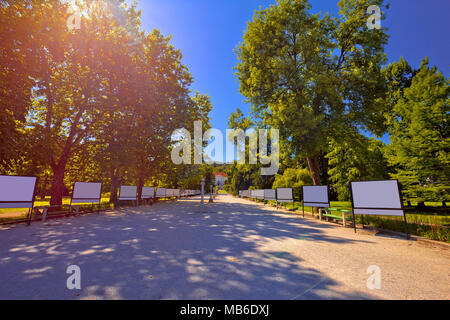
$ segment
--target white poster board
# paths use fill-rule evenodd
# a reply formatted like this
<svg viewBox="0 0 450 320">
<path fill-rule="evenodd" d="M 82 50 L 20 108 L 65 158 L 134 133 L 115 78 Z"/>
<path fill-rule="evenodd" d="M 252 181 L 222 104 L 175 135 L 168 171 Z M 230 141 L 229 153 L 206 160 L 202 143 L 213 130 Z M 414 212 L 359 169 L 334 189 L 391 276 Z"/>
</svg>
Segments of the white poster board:
<svg viewBox="0 0 450 320">
<path fill-rule="evenodd" d="M 120 188 L 119 197 L 119 201 L 133 201 L 137 200 L 137 186 L 121 186 Z"/>
<path fill-rule="evenodd" d="M 251 193 L 250 198 L 255 199 L 257 199 L 257 190 L 251 190 Z"/>
<path fill-rule="evenodd" d="M 154 198 L 155 188 L 153 187 L 143 187 L 142 190 L 142 200 L 147 199 L 152 199 Z"/>
<path fill-rule="evenodd" d="M 303 198 L 304 204 L 302 205 L 306 207 L 329 208 L 330 206 L 328 190 L 328 186 L 303 186 Z"/>
<path fill-rule="evenodd" d="M 37 179 L 36 177 L 3 176 L 0 176 L 0 208 L 33 208 L 35 190 Z"/>
<path fill-rule="evenodd" d="M 265 190 L 264 191 L 264 200 L 271 200 L 276 201 L 276 190 L 271 189 L 267 189 Z"/>
<path fill-rule="evenodd" d="M 293 202 L 293 193 L 292 188 L 278 188 L 277 191 L 277 201 L 280 202 Z"/>
<path fill-rule="evenodd" d="M 391 180 L 387 181 L 378 181 L 356 182 L 351 182 L 351 187 L 353 210 L 355 215 L 375 215 L 398 216 L 404 216 L 404 211 L 401 199 L 399 187 L 397 180 Z"/>
<path fill-rule="evenodd" d="M 257 190 L 257 199 L 262 200 L 264 200 L 264 190 L 260 189 L 262 190 Z"/>
<path fill-rule="evenodd" d="M 73 204 L 80 204 L 97 203 L 101 203 L 101 195 L 102 183 L 95 183 L 75 182 L 71 202 Z"/>
<path fill-rule="evenodd" d="M 165 198 L 166 196 L 166 189 L 164 188 L 158 188 L 156 191 L 156 198 Z"/>
</svg>

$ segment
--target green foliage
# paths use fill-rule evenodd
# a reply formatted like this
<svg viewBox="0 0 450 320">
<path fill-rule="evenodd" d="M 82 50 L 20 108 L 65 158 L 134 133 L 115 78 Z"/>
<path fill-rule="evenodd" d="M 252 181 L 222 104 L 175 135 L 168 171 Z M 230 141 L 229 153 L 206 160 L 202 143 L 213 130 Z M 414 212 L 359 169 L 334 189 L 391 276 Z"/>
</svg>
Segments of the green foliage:
<svg viewBox="0 0 450 320">
<path fill-rule="evenodd" d="M 358 133 L 354 133 L 351 138 L 347 138 L 343 142 L 339 142 L 335 139 L 330 139 L 329 148 L 329 153 L 326 155 L 329 160 L 329 170 L 328 170 L 330 185 L 338 194 L 338 200 L 342 201 L 346 201 L 350 200 L 350 193 L 349 186 L 352 181 L 360 181 L 383 180 L 389 178 L 389 170 L 388 165 L 383 153 L 383 148 L 386 146 L 381 142 L 372 138 L 369 139 Z"/>
<path fill-rule="evenodd" d="M 399 62 L 395 62 L 383 69 L 383 73 L 387 82 L 387 103 L 389 106 L 389 110 L 391 110 L 403 95 L 405 89 L 411 86 L 412 79 L 416 73 L 404 58 L 400 58 Z M 388 119 L 388 121 L 392 119 Z"/>
<path fill-rule="evenodd" d="M 273 189 L 282 188 L 293 188 L 294 199 L 302 199 L 302 186 L 309 186 L 313 184 L 313 180 L 311 174 L 309 170 L 305 168 L 287 168 L 282 175 L 276 175 L 275 180 L 273 184 Z"/>
<path fill-rule="evenodd" d="M 241 129 L 245 131 L 251 128 L 256 124 L 248 118 L 244 116 L 244 115 L 241 109 L 237 108 L 236 112 L 231 114 L 229 118 L 228 123 L 229 128 L 237 129 Z"/>
<path fill-rule="evenodd" d="M 75 180 L 103 181 L 110 191 L 113 202 L 120 183 L 135 183 L 140 186 L 161 173 L 160 180 L 174 172 L 170 157 L 171 135 L 175 129 L 183 127 L 190 129 L 195 120 L 203 120 L 205 127 L 209 126 L 209 113 L 212 107 L 209 96 L 198 94 L 191 95 L 192 78 L 182 60 L 181 52 L 170 44 L 170 37 L 165 37 L 157 30 L 148 33 L 141 29 L 141 14 L 136 8 L 136 4 L 129 5 L 123 0 L 116 1 L 114 16 L 105 15 L 98 11 L 86 10 L 90 2 L 76 1 L 81 11 L 88 13 L 81 21 L 80 29 L 69 30 L 66 23 L 69 16 L 66 1 L 25 0 L 0 2 L 0 18 L 4 27 L 0 32 L 1 47 L 0 88 L 0 170 L 9 174 L 31 172 L 51 184 L 52 204 L 61 204 L 63 195 Z"/>
<path fill-rule="evenodd" d="M 420 68 L 412 79 L 410 87 L 406 88 L 393 109 L 390 131 L 391 137 L 391 144 L 388 148 L 387 156 L 391 165 L 395 168 L 395 173 L 391 177 L 399 180 L 403 187 L 405 198 L 415 198 L 419 201 L 448 201 L 450 197 L 450 140 L 448 120 L 450 112 L 449 101 L 449 89 L 448 80 L 434 67 L 428 68 L 428 59 L 424 59 Z"/>
<path fill-rule="evenodd" d="M 65 11 L 65 5 L 57 1 L 33 0 L 11 0 L 0 2 L 0 22 L 2 26 L 0 30 L 0 144 L 0 172 L 7 173 L 14 171 L 18 163 L 24 160 L 24 148 L 28 147 L 25 132 L 25 118 L 31 105 L 32 91 L 37 79 L 46 71 L 47 62 L 44 58 L 46 49 L 54 55 L 59 56 L 54 34 L 58 35 L 65 26 L 64 16 L 59 13 Z M 27 166 L 31 164 L 29 159 L 24 161 Z"/>
<path fill-rule="evenodd" d="M 313 181 L 310 173 L 308 169 L 304 168 L 287 168 L 282 175 L 276 175 L 276 177 L 273 186 L 274 189 L 279 188 L 292 188 L 301 189 L 303 186 L 312 185 Z"/>
<path fill-rule="evenodd" d="M 196 190 L 200 189 L 201 183 L 202 178 L 205 178 L 205 192 L 210 192 L 211 188 L 215 183 L 215 179 L 214 170 L 213 166 L 205 164 L 200 165 L 188 166 L 178 166 L 174 167 L 172 171 L 166 174 L 161 180 L 162 185 L 169 187 L 175 187 L 183 189 L 191 189 Z"/>
<path fill-rule="evenodd" d="M 257 165 L 245 165 L 233 164 L 227 171 L 228 179 L 225 185 L 230 193 L 236 196 L 240 190 L 248 190 L 252 187 L 256 187 L 258 184 L 259 173 L 260 167 Z"/>
<path fill-rule="evenodd" d="M 233 164 L 227 169 L 228 179 L 226 183 L 229 192 L 234 195 L 237 195 L 240 190 L 248 190 L 249 188 L 262 189 L 271 189 L 275 177 L 271 176 L 261 176 L 261 163 L 256 164 Z M 245 117 L 242 111 L 238 108 L 235 113 L 232 113 L 228 121 L 229 128 L 234 129 L 242 129 L 246 134 L 245 155 L 245 159 L 250 159 L 250 148 L 249 143 L 251 138 L 255 138 L 259 129 L 253 121 Z M 255 157 L 259 155 L 258 151 L 257 149 Z M 231 141 L 231 136 L 226 138 Z M 244 147 L 239 145 L 239 149 Z"/>
<path fill-rule="evenodd" d="M 326 151 L 328 138 L 344 127 L 348 129 L 363 127 L 377 134 L 381 134 L 385 130 L 384 122 L 386 82 L 381 72 L 381 66 L 386 62 L 384 48 L 388 37 L 384 30 L 368 30 L 366 23 L 368 18 L 366 11 L 369 6 L 375 4 L 382 6 L 383 1 L 355 0 L 343 0 L 339 2 L 340 11 L 338 17 L 310 13 L 311 6 L 306 0 L 281 0 L 267 9 L 257 11 L 247 27 L 243 41 L 236 50 L 239 62 L 236 68 L 240 86 L 240 91 L 252 105 L 252 113 L 265 125 L 280 129 L 281 139 L 291 150 L 290 155 L 302 154 L 307 157 L 314 184 L 321 184 L 318 157 L 320 153 Z"/>
</svg>

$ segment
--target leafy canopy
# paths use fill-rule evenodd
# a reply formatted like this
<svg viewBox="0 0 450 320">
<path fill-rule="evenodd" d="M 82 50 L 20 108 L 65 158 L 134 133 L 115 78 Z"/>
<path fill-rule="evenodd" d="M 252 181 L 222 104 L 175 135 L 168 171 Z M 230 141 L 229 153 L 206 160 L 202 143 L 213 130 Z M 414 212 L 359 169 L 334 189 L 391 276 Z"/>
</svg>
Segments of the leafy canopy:
<svg viewBox="0 0 450 320">
<path fill-rule="evenodd" d="M 391 122 L 391 144 L 388 148 L 387 156 L 391 165 L 396 169 L 392 177 L 400 180 L 407 198 L 415 198 L 420 201 L 448 201 L 450 197 L 450 132 L 448 120 L 450 115 L 449 94 L 449 81 L 434 67 L 430 69 L 428 59 L 424 59 L 420 68 L 412 79 L 411 86 L 405 89 L 403 94 L 394 107 Z"/>
<path fill-rule="evenodd" d="M 328 138 L 343 128 L 364 128 L 377 134 L 384 133 L 384 105 L 385 81 L 381 72 L 381 67 L 386 61 L 384 50 L 388 37 L 384 30 L 369 30 L 367 26 L 367 8 L 371 5 L 376 4 L 382 7 L 383 1 L 355 0 L 339 0 L 339 17 L 334 17 L 328 14 L 312 14 L 309 2 L 305 0 L 278 0 L 276 4 L 264 10 L 256 11 L 253 20 L 249 22 L 242 42 L 236 50 L 239 61 L 236 74 L 240 82 L 240 91 L 252 105 L 252 114 L 264 124 L 280 130 L 281 138 L 290 148 L 293 155 L 301 154 L 315 159 L 309 163 L 315 184 L 319 184 L 317 158 L 319 153 L 327 149 Z"/>
</svg>

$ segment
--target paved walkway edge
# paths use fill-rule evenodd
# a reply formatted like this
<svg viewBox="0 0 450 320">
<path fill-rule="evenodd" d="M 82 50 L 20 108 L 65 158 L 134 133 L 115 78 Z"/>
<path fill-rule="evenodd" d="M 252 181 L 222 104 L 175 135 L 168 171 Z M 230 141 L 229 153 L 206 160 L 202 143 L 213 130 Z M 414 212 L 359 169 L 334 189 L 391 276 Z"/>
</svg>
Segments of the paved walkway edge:
<svg viewBox="0 0 450 320">
<path fill-rule="evenodd" d="M 415 235 L 410 235 L 409 241 L 416 241 L 423 244 L 431 246 L 436 246 L 442 249 L 446 250 L 450 250 L 450 243 L 434 240 L 419 236 Z M 369 228 L 363 229 L 358 229 L 361 231 L 368 231 L 367 234 L 373 234 L 374 236 L 378 233 L 397 236 L 405 238 L 407 237 L 406 233 L 399 232 L 380 228 L 372 226 L 365 226 Z M 337 226 L 341 226 L 340 225 L 332 222 L 324 221 L 319 220 L 309 212 L 305 212 L 305 219 L 313 220 L 322 223 L 329 224 Z M 298 215 L 302 218 L 303 211 L 294 210 L 294 211 L 279 207 L 277 210 L 283 212 Z M 246 199 L 240 198 L 241 199 L 247 200 L 254 203 L 261 204 L 261 203 Z M 268 207 L 277 208 L 271 205 Z"/>
</svg>

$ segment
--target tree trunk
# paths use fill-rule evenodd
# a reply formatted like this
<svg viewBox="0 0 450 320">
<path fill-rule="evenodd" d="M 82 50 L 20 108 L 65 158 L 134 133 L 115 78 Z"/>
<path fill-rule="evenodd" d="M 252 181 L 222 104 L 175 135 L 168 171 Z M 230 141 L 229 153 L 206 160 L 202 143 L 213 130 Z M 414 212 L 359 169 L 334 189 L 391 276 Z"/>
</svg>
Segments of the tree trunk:
<svg viewBox="0 0 450 320">
<path fill-rule="evenodd" d="M 310 157 L 307 158 L 307 160 L 311 175 L 312 175 L 313 182 L 315 186 L 320 186 L 321 184 L 320 172 L 319 159 L 319 154 L 315 154 L 314 156 Z"/>
<path fill-rule="evenodd" d="M 118 201 L 117 193 L 118 185 L 118 180 L 115 167 L 114 169 L 112 166 L 110 169 L 110 177 L 111 181 L 110 190 L 110 203 L 112 203 L 115 205 L 117 205 Z"/>
<path fill-rule="evenodd" d="M 57 206 L 62 205 L 63 195 L 65 187 L 64 185 L 64 181 L 65 171 L 67 160 L 62 159 L 58 164 L 58 165 L 52 167 L 53 174 L 51 192 L 51 198 L 50 205 L 53 206 Z"/>
<path fill-rule="evenodd" d="M 426 209 L 426 206 L 424 201 L 422 201 L 418 203 L 416 207 L 417 209 L 422 210 Z"/>
<path fill-rule="evenodd" d="M 139 175 L 138 182 L 138 200 L 139 202 L 142 198 L 142 189 L 144 185 L 144 174 L 140 173 Z"/>
</svg>

